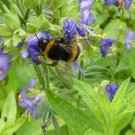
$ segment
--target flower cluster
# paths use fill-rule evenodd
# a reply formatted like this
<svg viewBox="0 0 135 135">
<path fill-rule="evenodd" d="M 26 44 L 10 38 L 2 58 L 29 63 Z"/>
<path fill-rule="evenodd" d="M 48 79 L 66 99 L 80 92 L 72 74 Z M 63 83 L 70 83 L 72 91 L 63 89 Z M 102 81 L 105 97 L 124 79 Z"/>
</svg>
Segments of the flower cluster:
<svg viewBox="0 0 135 135">
<path fill-rule="evenodd" d="M 73 39 L 76 34 L 77 36 L 77 34 L 83 37 L 86 36 L 86 31 L 92 35 L 94 36 L 98 36 L 92 32 L 91 29 L 95 29 L 93 28 L 88 26 L 90 22 L 91 23 L 95 22 L 95 18 L 91 16 L 90 9 L 91 8 L 93 4 L 92 0 L 80 0 L 80 4 L 81 14 L 80 16 L 81 22 L 82 23 L 78 24 L 72 19 L 68 18 L 64 21 L 63 26 L 64 31 L 65 33 L 65 37 L 69 40 Z"/>
<path fill-rule="evenodd" d="M 135 33 L 129 30 L 128 30 L 126 34 L 126 38 L 125 43 L 127 50 L 130 50 L 132 45 L 133 45 L 133 41 L 135 38 Z"/>
<path fill-rule="evenodd" d="M 33 87 L 36 83 L 36 81 L 35 80 L 31 80 L 28 85 L 28 88 L 25 87 L 25 89 L 24 87 L 20 93 L 19 97 L 20 103 L 19 101 L 18 105 L 24 108 L 26 108 L 26 110 L 24 114 L 22 115 L 24 116 L 28 116 L 29 119 L 31 116 L 31 115 L 36 119 L 40 118 L 39 117 L 39 114 L 37 109 L 37 105 L 39 101 L 40 102 L 42 97 L 39 95 L 35 97 L 29 97 L 27 96 L 27 92 L 29 92 L 29 90 L 28 89 Z"/>
<path fill-rule="evenodd" d="M 41 63 L 39 59 L 37 58 L 42 55 L 41 50 L 39 50 L 38 46 L 38 42 L 41 40 L 46 39 L 50 40 L 52 37 L 49 32 L 45 31 L 42 31 L 37 34 L 37 35 L 29 37 L 26 43 L 27 43 L 28 51 L 29 55 L 31 56 L 34 63 L 38 65 L 39 64 Z"/>
<path fill-rule="evenodd" d="M 106 88 L 106 92 L 110 100 L 111 101 L 112 101 L 117 91 L 120 86 L 119 84 L 107 84 Z"/>
<path fill-rule="evenodd" d="M 69 18 L 65 20 L 63 26 L 63 28 L 65 32 L 65 37 L 69 40 L 70 40 L 77 34 L 78 34 L 83 37 L 86 36 L 86 35 L 83 29 L 73 20 Z"/>
<path fill-rule="evenodd" d="M 114 40 L 110 38 L 102 38 L 100 47 L 100 51 L 102 55 L 102 57 L 105 57 L 110 48 L 114 42 Z"/>
</svg>

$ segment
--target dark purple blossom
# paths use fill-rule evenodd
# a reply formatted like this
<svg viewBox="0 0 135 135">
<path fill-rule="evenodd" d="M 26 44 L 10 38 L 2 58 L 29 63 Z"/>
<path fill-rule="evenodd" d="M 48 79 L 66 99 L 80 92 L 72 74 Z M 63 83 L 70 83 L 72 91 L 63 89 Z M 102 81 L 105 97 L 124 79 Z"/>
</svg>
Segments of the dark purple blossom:
<svg viewBox="0 0 135 135">
<path fill-rule="evenodd" d="M 4 49 L 3 47 L 0 47 L 0 80 L 3 80 L 7 74 L 9 70 L 10 66 L 10 55 L 8 54 L 3 53 Z"/>
<path fill-rule="evenodd" d="M 110 100 L 111 101 L 112 101 L 117 91 L 120 86 L 119 84 L 107 84 L 106 88 L 106 92 Z"/>
<path fill-rule="evenodd" d="M 24 108 L 26 108 L 26 110 L 24 114 L 22 115 L 30 117 L 31 115 L 36 119 L 40 118 L 39 117 L 39 113 L 37 109 L 37 103 L 40 102 L 41 98 L 41 96 L 31 97 L 27 96 L 27 92 L 29 92 L 28 88 L 24 88 L 23 88 L 21 92 L 20 93 L 19 97 L 20 103 L 19 101 L 18 105 Z M 35 85 L 36 81 L 34 80 L 32 80 L 30 81 L 28 86 L 29 86 L 30 89 L 31 88 Z"/>
<path fill-rule="evenodd" d="M 26 43 L 27 43 L 28 51 L 29 53 L 32 58 L 33 62 L 38 65 L 39 63 L 40 65 L 40 62 L 38 58 L 38 57 L 42 55 L 42 54 L 38 47 L 38 41 L 41 40 L 46 39 L 50 40 L 52 37 L 49 32 L 45 31 L 42 31 L 37 34 L 37 35 L 29 37 Z"/>
<path fill-rule="evenodd" d="M 82 37 L 85 36 L 85 33 L 83 29 L 73 20 L 69 18 L 65 19 L 67 20 L 64 20 L 63 28 L 65 32 L 65 37 L 69 40 L 73 39 L 74 36 L 78 34 L 82 36 Z"/>
<path fill-rule="evenodd" d="M 100 51 L 102 55 L 102 57 L 105 57 L 107 52 L 108 52 L 110 48 L 114 42 L 114 40 L 110 38 L 102 38 L 101 44 L 100 47 Z"/>
<path fill-rule="evenodd" d="M 72 67 L 75 71 L 77 69 L 80 73 L 84 74 L 85 73 L 83 69 L 75 62 L 72 62 Z"/>
<path fill-rule="evenodd" d="M 118 0 L 105 0 L 105 4 L 109 7 L 112 5 L 114 5 L 118 7 L 119 5 L 119 4 Z"/>
<path fill-rule="evenodd" d="M 21 48 L 23 45 L 22 41 L 21 43 L 20 41 L 17 46 L 17 48 Z"/>
<path fill-rule="evenodd" d="M 125 42 L 127 50 L 130 50 L 132 45 L 133 45 L 133 41 L 135 38 L 135 33 L 131 31 L 128 30 L 126 34 L 126 38 Z"/>
</svg>

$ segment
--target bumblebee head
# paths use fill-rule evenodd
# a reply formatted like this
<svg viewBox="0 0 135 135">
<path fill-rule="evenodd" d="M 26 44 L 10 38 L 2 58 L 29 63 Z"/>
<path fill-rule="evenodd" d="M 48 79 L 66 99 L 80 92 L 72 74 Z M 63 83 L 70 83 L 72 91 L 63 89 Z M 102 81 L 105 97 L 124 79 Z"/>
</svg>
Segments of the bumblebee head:
<svg viewBox="0 0 135 135">
<path fill-rule="evenodd" d="M 42 40 L 38 40 L 38 46 L 41 51 L 44 51 L 45 49 L 45 48 L 49 42 L 49 40 L 47 39 L 40 39 Z"/>
<path fill-rule="evenodd" d="M 41 39 L 43 38 L 39 39 L 36 34 L 34 35 L 37 37 L 38 41 L 37 45 L 40 50 L 43 51 L 44 51 L 46 46 L 49 42 L 49 39 Z"/>
</svg>

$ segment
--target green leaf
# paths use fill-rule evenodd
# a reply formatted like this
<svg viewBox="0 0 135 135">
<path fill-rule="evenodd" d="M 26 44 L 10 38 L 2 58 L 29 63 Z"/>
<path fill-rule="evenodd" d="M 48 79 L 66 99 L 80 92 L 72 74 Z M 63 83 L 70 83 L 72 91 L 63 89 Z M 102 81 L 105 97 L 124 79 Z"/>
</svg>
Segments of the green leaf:
<svg viewBox="0 0 135 135">
<path fill-rule="evenodd" d="M 92 88 L 87 84 L 83 82 L 78 80 L 74 80 L 74 89 L 75 89 L 77 90 L 79 94 L 88 106 L 93 115 L 99 120 L 103 122 L 103 116 L 100 108 L 98 104 L 100 103 L 98 103 L 98 99 L 97 97 L 98 93 Z"/>
<path fill-rule="evenodd" d="M 54 110 L 58 113 L 70 128 L 71 129 L 76 133 L 79 135 L 81 135 L 87 130 L 90 128 L 92 128 L 98 131 L 99 130 L 100 130 L 97 124 L 94 120 L 95 119 L 93 119 L 89 117 L 80 110 L 77 108 L 76 108 L 60 97 L 55 94 L 51 93 L 53 92 L 47 91 L 46 92 L 49 102 Z"/>
<path fill-rule="evenodd" d="M 10 29 L 6 26 L 2 26 L 0 29 L 0 35 L 4 37 L 11 37 L 12 36 L 12 32 L 11 29 Z"/>
<path fill-rule="evenodd" d="M 27 31 L 30 33 L 36 33 L 37 31 L 37 27 L 35 25 L 31 24 L 27 24 Z"/>
<path fill-rule="evenodd" d="M 104 135 L 99 132 L 95 131 L 94 130 L 90 128 L 91 129 L 89 129 L 82 135 Z"/>
<path fill-rule="evenodd" d="M 0 126 L 1 124 L 0 131 L 4 128 L 10 127 L 10 126 L 15 124 L 17 109 L 16 104 L 15 95 L 13 91 L 11 91 L 8 96 L 5 102 L 2 112 L 2 116 L 0 120 Z"/>
<path fill-rule="evenodd" d="M 125 110 L 124 111 L 117 115 L 116 114 L 116 118 L 115 116 L 111 124 L 110 130 L 111 132 L 112 130 L 111 129 L 114 129 L 113 134 L 115 135 L 119 135 L 121 130 L 129 124 L 132 119 L 134 111 L 130 112 Z"/>
<path fill-rule="evenodd" d="M 124 97 L 126 93 L 127 87 L 130 80 L 130 78 L 129 78 L 123 82 L 118 90 L 117 90 L 116 94 L 113 99 L 111 105 L 111 109 L 114 114 L 118 114 L 117 113 L 120 109 L 120 107 L 123 102 Z"/>
<path fill-rule="evenodd" d="M 23 125 L 26 120 L 21 118 L 20 118 L 16 121 L 15 125 L 10 127 L 11 128 L 4 129 L 2 133 L 0 134 L 3 135 L 9 135 L 14 133 Z"/>
<path fill-rule="evenodd" d="M 6 23 L 7 26 L 13 31 L 14 31 L 20 28 L 20 22 L 18 16 L 14 15 L 16 14 L 8 13 L 10 14 L 4 14 L 4 19 Z"/>
<path fill-rule="evenodd" d="M 41 126 L 42 120 L 40 119 L 41 120 L 36 120 L 26 121 L 26 123 L 15 133 L 18 135 L 41 135 L 42 133 Z"/>
<path fill-rule="evenodd" d="M 130 50 L 129 58 L 131 70 L 132 71 L 132 75 L 135 79 L 135 60 L 134 62 L 135 58 L 135 49 L 131 49 L 133 50 Z"/>
</svg>

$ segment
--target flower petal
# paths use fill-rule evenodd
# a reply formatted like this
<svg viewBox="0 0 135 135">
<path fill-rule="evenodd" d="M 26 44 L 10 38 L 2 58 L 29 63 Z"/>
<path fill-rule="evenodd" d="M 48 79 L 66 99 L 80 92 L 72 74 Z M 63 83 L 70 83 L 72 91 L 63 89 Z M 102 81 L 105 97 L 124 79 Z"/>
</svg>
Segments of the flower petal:
<svg viewBox="0 0 135 135">
<path fill-rule="evenodd" d="M 7 74 L 10 67 L 10 55 L 8 54 L 4 54 L 3 52 L 4 48 L 2 47 L 0 47 L 0 80 L 3 80 Z"/>
</svg>

